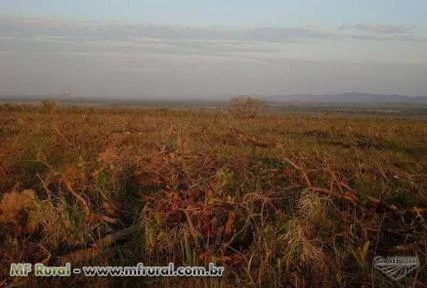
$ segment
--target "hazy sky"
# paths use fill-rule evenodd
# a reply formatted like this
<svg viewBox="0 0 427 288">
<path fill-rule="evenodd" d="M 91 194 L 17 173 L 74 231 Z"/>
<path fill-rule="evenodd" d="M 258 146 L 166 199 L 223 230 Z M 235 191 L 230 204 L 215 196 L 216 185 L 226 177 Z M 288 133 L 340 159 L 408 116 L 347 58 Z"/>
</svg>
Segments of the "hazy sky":
<svg viewBox="0 0 427 288">
<path fill-rule="evenodd" d="M 0 94 L 58 94 L 66 90 L 77 96 L 138 97 L 142 98 L 177 97 L 206 98 L 245 94 L 262 95 L 304 93 L 338 93 L 352 91 L 379 93 L 395 93 L 411 95 L 427 95 L 427 0 L 341 0 L 271 1 L 233 0 L 200 1 L 191 0 L 169 1 L 105 0 L 41 1 L 0 0 Z"/>
</svg>

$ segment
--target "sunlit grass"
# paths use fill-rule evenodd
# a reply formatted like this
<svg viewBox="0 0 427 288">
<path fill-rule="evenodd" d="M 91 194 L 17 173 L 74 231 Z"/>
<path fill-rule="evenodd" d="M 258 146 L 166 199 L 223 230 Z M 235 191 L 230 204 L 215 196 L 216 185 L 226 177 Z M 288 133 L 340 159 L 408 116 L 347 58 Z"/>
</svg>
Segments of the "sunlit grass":
<svg viewBox="0 0 427 288">
<path fill-rule="evenodd" d="M 46 280 L 28 279 L 25 285 L 62 286 L 66 283 L 104 286 L 115 285 L 132 287 L 141 282 L 156 287 L 358 287 L 375 283 L 375 287 L 389 287 L 390 279 L 370 268 L 374 255 L 418 255 L 425 258 L 425 220 L 427 204 L 427 130 L 425 120 L 343 116 L 332 114 L 263 114 L 249 118 L 237 118 L 222 110 L 189 110 L 118 108 L 57 107 L 46 112 L 46 107 L 31 106 L 18 108 L 10 105 L 2 107 L 0 117 L 0 197 L 22 197 L 21 191 L 28 189 L 34 191 L 33 204 L 19 205 L 7 216 L 5 206 L 0 213 L 0 232 L 1 276 L 7 277 L 10 262 L 43 262 L 53 265 L 68 260 L 75 265 L 135 265 L 139 262 L 149 265 L 205 265 L 210 262 L 225 266 L 226 275 L 219 279 L 88 279 L 82 278 Z M 402 286 L 416 285 L 426 280 L 426 274 L 410 275 L 401 282 Z"/>
</svg>

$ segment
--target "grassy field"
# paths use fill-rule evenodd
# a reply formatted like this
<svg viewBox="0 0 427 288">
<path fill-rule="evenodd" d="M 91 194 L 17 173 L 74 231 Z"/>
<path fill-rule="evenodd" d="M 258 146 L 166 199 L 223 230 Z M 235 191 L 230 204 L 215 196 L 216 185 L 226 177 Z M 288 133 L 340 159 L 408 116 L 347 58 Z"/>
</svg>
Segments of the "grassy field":
<svg viewBox="0 0 427 288">
<path fill-rule="evenodd" d="M 0 285 L 35 287 L 136 287 L 427 287 L 426 255 L 427 177 L 427 123 L 425 119 L 380 117 L 374 115 L 350 116 L 335 112 L 265 113 L 252 118 L 235 117 L 223 109 L 112 108 L 62 107 L 51 109 L 40 106 L 9 105 L 0 105 Z M 225 267 L 225 275 L 217 278 L 103 278 L 75 276 L 67 278 L 8 277 L 11 262 L 41 262 L 51 266 L 71 262 L 74 267 L 89 265 L 130 266 L 142 262 L 146 265 L 207 265 L 210 261 Z M 422 267 L 396 282 L 372 267 L 372 261 L 377 256 L 418 255 Z"/>
</svg>

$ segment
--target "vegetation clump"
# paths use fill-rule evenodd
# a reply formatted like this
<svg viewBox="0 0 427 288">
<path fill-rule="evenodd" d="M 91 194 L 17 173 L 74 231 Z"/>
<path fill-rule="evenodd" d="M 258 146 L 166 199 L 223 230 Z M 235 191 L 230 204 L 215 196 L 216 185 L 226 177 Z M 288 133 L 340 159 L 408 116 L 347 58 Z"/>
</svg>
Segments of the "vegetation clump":
<svg viewBox="0 0 427 288">
<path fill-rule="evenodd" d="M 43 108 L 44 111 L 48 113 L 52 113 L 56 110 L 57 106 L 57 104 L 55 100 L 51 99 L 43 99 L 41 102 L 41 104 Z"/>
<path fill-rule="evenodd" d="M 237 96 L 232 98 L 229 104 L 229 110 L 231 114 L 235 117 L 242 118 L 253 118 L 257 116 L 261 112 L 265 105 L 264 101 L 260 98 L 251 97 L 247 96 Z"/>
</svg>

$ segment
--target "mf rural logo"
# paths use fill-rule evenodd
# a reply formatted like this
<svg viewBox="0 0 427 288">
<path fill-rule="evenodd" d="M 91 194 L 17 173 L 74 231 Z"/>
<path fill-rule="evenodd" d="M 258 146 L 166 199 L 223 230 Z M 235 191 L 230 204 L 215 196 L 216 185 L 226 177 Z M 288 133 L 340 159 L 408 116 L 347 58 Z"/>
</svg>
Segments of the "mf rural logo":
<svg viewBox="0 0 427 288">
<path fill-rule="evenodd" d="M 417 256 L 398 256 L 386 257 L 378 256 L 374 258 L 373 264 L 375 268 L 379 270 L 394 280 L 400 280 L 411 272 L 418 268 L 421 265 Z"/>
</svg>

